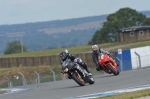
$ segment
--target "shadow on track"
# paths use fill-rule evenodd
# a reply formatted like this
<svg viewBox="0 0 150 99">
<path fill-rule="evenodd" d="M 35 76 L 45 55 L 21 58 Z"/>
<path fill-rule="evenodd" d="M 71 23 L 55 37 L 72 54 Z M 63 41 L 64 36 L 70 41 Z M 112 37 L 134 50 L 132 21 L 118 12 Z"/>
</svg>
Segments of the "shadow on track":
<svg viewBox="0 0 150 99">
<path fill-rule="evenodd" d="M 112 76 L 116 77 L 116 76 L 112 74 L 110 74 L 106 75 L 96 76 L 93 78 L 103 78 L 110 77 L 114 77 Z M 121 74 L 117 75 L 118 76 Z"/>
<path fill-rule="evenodd" d="M 56 90 L 59 89 L 69 89 L 80 88 L 88 86 L 92 86 L 89 84 L 85 84 L 85 86 L 81 86 L 77 85 L 73 86 L 68 86 L 60 88 L 56 88 Z"/>
</svg>

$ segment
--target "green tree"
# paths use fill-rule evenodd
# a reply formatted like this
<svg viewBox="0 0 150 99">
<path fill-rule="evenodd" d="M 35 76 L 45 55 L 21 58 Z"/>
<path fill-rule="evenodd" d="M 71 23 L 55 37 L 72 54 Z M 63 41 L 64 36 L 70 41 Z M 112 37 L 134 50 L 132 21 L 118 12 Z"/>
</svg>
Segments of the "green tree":
<svg viewBox="0 0 150 99">
<path fill-rule="evenodd" d="M 146 18 L 143 24 L 144 25 L 150 25 L 150 18 Z"/>
<path fill-rule="evenodd" d="M 6 48 L 4 52 L 4 54 L 10 54 L 17 53 L 21 53 L 22 51 L 25 52 L 27 51 L 27 48 L 23 45 L 19 42 L 21 41 L 13 41 L 8 43 Z"/>
<path fill-rule="evenodd" d="M 100 41 L 97 43 L 104 43 L 109 42 L 116 41 L 117 32 L 119 29 L 133 26 L 138 26 L 142 25 L 144 21 L 146 18 L 146 16 L 141 13 L 139 13 L 135 10 L 127 7 L 128 8 L 122 8 L 118 10 L 118 11 L 107 16 L 107 21 L 103 23 L 103 27 L 98 31 L 100 32 L 95 32 L 95 33 L 91 41 L 90 42 L 90 43 L 95 44 L 95 40 Z"/>
</svg>

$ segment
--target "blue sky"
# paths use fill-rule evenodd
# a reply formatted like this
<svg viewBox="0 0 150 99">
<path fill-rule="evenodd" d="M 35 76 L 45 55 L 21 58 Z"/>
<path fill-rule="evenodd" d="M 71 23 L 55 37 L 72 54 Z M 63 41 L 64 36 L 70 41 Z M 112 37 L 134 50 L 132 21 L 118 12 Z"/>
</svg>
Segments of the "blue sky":
<svg viewBox="0 0 150 99">
<path fill-rule="evenodd" d="M 141 11 L 150 10 L 150 0 L 0 0 L 1 1 L 0 4 L 0 25 L 9 24 L 19 24 L 33 22 L 40 22 L 54 20 L 60 20 L 74 18 L 91 16 L 107 14 L 113 13 L 120 9 L 120 8 L 129 7 L 138 11 Z"/>
</svg>

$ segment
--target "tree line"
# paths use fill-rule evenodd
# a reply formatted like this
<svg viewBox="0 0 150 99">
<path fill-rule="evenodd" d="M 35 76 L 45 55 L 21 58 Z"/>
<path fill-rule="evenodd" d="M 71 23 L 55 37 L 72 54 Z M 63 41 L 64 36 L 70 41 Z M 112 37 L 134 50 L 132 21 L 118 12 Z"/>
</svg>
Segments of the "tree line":
<svg viewBox="0 0 150 99">
<path fill-rule="evenodd" d="M 116 42 L 117 40 L 117 31 L 122 28 L 125 28 L 133 26 L 150 25 L 150 18 L 146 17 L 146 15 L 145 15 L 140 12 L 137 12 L 136 10 L 126 7 L 128 8 L 122 8 L 118 10 L 118 11 L 107 16 L 107 21 L 103 23 L 103 27 L 95 32 L 95 33 L 92 38 L 89 42 L 89 44 L 98 44 L 110 42 Z"/>
</svg>

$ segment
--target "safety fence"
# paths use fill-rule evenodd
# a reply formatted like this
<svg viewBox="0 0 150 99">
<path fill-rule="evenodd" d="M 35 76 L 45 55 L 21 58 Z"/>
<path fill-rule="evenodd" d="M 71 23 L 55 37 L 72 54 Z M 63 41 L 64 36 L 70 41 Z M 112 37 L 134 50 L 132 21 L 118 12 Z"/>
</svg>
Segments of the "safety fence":
<svg viewBox="0 0 150 99">
<path fill-rule="evenodd" d="M 136 69 L 141 68 L 149 67 L 150 65 L 150 46 L 143 46 L 145 47 L 141 47 L 129 49 L 123 50 L 120 52 L 119 51 L 115 53 L 116 57 L 116 61 L 118 62 L 120 66 L 119 68 L 121 71 L 128 70 Z"/>
<path fill-rule="evenodd" d="M 34 84 L 38 84 L 46 82 L 52 82 L 61 80 L 65 80 L 69 78 L 68 77 L 67 74 L 62 74 L 59 72 L 55 72 L 54 70 L 50 69 L 49 68 L 49 73 L 44 74 L 42 73 L 38 73 L 37 71 L 33 71 L 35 75 L 29 76 L 26 75 L 26 77 L 23 73 L 19 72 L 18 73 L 18 74 L 11 76 L 13 77 L 9 77 L 5 75 L 4 74 L 3 80 L 0 80 L 0 88 L 13 87 L 20 86 L 24 86 Z M 93 68 L 89 68 L 92 74 L 95 75 L 100 75 L 104 73 L 103 71 L 96 71 L 95 67 L 91 67 Z"/>
</svg>

